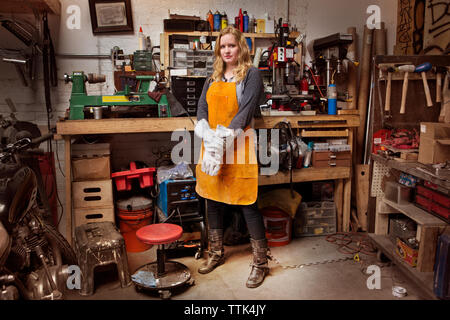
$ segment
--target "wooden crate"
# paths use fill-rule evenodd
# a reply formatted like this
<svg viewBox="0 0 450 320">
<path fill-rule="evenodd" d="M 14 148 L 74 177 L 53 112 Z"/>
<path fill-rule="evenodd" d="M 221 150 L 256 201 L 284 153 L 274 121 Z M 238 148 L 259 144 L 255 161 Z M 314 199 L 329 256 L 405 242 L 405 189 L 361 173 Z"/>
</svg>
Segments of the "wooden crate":
<svg viewBox="0 0 450 320">
<path fill-rule="evenodd" d="M 101 207 L 105 208 L 114 207 L 113 197 L 112 180 L 111 179 L 107 180 L 85 181 L 74 182 L 72 183 L 73 193 L 73 206 L 75 209 L 82 208 L 97 208 Z"/>
<path fill-rule="evenodd" d="M 114 207 L 99 207 L 95 208 L 82 208 L 74 209 L 74 213 L 75 227 L 84 224 L 94 222 L 101 222 L 110 221 L 115 223 L 115 212 Z"/>
</svg>

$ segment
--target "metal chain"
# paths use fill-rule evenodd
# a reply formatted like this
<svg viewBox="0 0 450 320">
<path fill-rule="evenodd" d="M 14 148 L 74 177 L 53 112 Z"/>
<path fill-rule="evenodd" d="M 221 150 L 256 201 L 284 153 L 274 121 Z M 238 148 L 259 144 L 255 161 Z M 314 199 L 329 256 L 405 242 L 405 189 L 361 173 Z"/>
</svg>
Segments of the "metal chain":
<svg viewBox="0 0 450 320">
<path fill-rule="evenodd" d="M 293 265 L 283 265 L 271 254 L 270 249 L 267 254 L 269 260 L 270 260 L 279 265 L 284 269 L 292 269 L 303 268 L 303 267 L 319 265 L 334 263 L 339 262 L 350 260 L 354 260 L 354 257 L 347 257 L 335 259 L 331 259 L 315 262 Z"/>
</svg>

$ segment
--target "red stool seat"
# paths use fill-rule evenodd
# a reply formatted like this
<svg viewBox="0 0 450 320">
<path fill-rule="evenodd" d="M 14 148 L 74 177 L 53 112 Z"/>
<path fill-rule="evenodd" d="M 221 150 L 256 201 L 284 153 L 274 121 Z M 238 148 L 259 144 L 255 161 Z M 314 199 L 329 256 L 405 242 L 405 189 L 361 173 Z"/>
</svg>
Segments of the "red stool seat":
<svg viewBox="0 0 450 320">
<path fill-rule="evenodd" d="M 171 243 L 182 237 L 183 231 L 182 227 L 174 224 L 164 223 L 154 224 L 148 225 L 139 229 L 136 233 L 137 238 L 144 243 L 152 245 L 166 244 Z"/>
</svg>

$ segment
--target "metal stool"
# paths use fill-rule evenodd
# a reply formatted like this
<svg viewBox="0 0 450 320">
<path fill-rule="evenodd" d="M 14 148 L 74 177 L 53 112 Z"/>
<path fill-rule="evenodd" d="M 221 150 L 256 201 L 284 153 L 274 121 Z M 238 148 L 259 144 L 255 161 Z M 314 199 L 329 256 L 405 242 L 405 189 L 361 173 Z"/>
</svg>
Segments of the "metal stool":
<svg viewBox="0 0 450 320">
<path fill-rule="evenodd" d="M 113 263 L 117 264 L 118 276 L 122 287 L 126 287 L 131 284 L 131 280 L 128 266 L 128 262 L 124 239 L 112 222 L 96 222 L 86 224 L 76 227 L 75 234 L 75 247 L 81 272 L 81 289 L 79 293 L 82 295 L 92 295 L 94 292 L 94 271 L 95 267 Z"/>
<path fill-rule="evenodd" d="M 157 291 L 162 299 L 168 299 L 172 295 L 170 290 L 185 284 L 193 285 L 193 281 L 189 269 L 183 264 L 173 261 L 166 261 L 164 245 L 171 243 L 179 239 L 183 233 L 183 229 L 178 225 L 166 223 L 148 225 L 139 229 L 136 233 L 137 238 L 144 243 L 152 245 L 158 245 L 157 252 L 157 261 L 141 266 L 132 276 L 132 280 L 137 289 L 141 290 L 145 289 Z"/>
</svg>

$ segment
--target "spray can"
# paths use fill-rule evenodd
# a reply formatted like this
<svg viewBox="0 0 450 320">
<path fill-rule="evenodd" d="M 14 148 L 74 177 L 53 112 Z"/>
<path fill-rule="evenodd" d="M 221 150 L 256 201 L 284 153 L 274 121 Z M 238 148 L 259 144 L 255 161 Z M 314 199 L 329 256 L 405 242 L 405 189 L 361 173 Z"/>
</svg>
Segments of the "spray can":
<svg viewBox="0 0 450 320">
<path fill-rule="evenodd" d="M 335 84 L 330 84 L 328 87 L 327 93 L 328 103 L 328 114 L 332 115 L 336 115 L 337 113 L 337 89 Z"/>
<path fill-rule="evenodd" d="M 224 12 L 221 18 L 221 29 L 223 29 L 227 27 L 228 25 L 228 19 L 226 13 Z"/>
<path fill-rule="evenodd" d="M 221 14 L 217 10 L 214 14 L 214 26 L 213 30 L 216 31 L 220 31 L 221 27 Z"/>
<path fill-rule="evenodd" d="M 207 14 L 207 20 L 210 26 L 210 30 L 213 31 L 214 29 L 214 17 L 210 9 Z"/>
<path fill-rule="evenodd" d="M 247 33 L 249 29 L 249 17 L 246 10 L 245 12 L 244 10 L 243 15 L 243 32 L 246 32 Z"/>
</svg>

